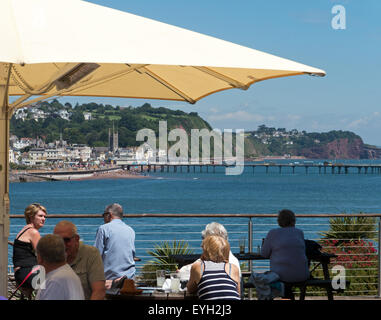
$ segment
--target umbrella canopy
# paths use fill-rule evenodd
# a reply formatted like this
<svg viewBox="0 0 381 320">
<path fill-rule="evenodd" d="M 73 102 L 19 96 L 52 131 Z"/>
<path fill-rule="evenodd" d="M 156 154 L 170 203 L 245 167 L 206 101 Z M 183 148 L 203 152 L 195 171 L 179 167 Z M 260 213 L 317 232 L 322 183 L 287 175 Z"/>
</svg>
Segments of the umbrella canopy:
<svg viewBox="0 0 381 320">
<path fill-rule="evenodd" d="M 2 42 L 2 48 L 0 52 L 0 63 L 12 63 L 8 95 L 25 96 L 11 107 L 27 105 L 25 100 L 34 95 L 57 96 L 100 96 L 188 101 L 193 103 L 212 93 L 232 88 L 246 89 L 253 83 L 267 79 L 304 74 L 324 76 L 325 71 L 259 51 L 170 25 L 124 12 L 77 0 L 2 0 L 0 6 L 0 38 Z"/>
<path fill-rule="evenodd" d="M 52 96 L 94 96 L 178 100 L 193 103 L 212 93 L 233 88 L 247 89 L 253 83 L 267 79 L 304 74 L 324 76 L 325 72 L 319 69 L 191 31 L 116 10 L 77 0 L 0 0 L 0 215 L 0 295 L 7 295 L 7 241 L 9 234 L 9 120 L 15 109 Z M 8 96 L 19 96 L 9 105 Z"/>
</svg>

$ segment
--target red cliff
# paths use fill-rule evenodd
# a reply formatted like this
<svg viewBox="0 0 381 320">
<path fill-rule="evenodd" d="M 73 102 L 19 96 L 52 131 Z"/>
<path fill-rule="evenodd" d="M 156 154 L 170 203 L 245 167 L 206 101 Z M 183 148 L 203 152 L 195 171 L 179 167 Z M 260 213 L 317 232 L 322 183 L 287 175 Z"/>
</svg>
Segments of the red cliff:
<svg viewBox="0 0 381 320">
<path fill-rule="evenodd" d="M 375 147 L 369 146 L 364 144 L 361 138 L 355 139 L 341 138 L 343 139 L 337 139 L 322 145 L 318 145 L 308 148 L 304 148 L 300 150 L 298 155 L 313 159 L 372 159 L 381 157 L 381 149 Z"/>
</svg>

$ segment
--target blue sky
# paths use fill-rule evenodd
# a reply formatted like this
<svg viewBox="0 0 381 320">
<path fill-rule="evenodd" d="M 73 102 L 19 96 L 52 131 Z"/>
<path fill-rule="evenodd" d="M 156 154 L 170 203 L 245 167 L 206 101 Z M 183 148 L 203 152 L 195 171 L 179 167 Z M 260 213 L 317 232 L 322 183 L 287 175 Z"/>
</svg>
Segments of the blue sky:
<svg viewBox="0 0 381 320">
<path fill-rule="evenodd" d="M 201 100 L 194 105 L 178 102 L 151 100 L 96 98 L 60 98 L 60 101 L 81 102 L 93 101 L 123 106 L 139 106 L 148 101 L 155 107 L 163 106 L 188 112 L 196 111 L 216 129 L 238 129 L 253 130 L 262 124 L 270 126 L 318 132 L 333 130 L 350 130 L 360 135 L 366 143 L 381 146 L 381 92 L 380 88 L 381 54 L 381 0 L 343 0 L 339 1 L 323 0 L 312 1 L 298 0 L 242 0 L 238 1 L 212 0 L 194 0 L 190 1 L 158 0 L 128 1 L 124 0 L 91 0 L 91 2 L 153 19 L 202 33 L 273 54 L 325 70 L 328 74 L 324 78 L 300 76 L 269 80 L 256 84 L 246 91 L 235 89 L 214 94 Z M 345 30 L 335 30 L 330 23 L 335 16 L 331 11 L 334 5 L 341 5 L 345 8 L 346 26 Z"/>
</svg>

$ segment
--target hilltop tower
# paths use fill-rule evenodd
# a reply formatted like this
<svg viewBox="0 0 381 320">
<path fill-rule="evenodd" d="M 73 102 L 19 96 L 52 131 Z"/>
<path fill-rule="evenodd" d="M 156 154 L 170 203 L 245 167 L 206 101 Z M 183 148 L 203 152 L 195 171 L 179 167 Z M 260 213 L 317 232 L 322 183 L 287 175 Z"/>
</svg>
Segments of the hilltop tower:
<svg viewBox="0 0 381 320">
<path fill-rule="evenodd" d="M 109 127 L 108 134 L 108 149 L 111 153 L 111 130 Z"/>
<path fill-rule="evenodd" d="M 115 153 L 118 149 L 118 131 L 115 132 L 114 124 L 113 122 L 112 135 L 111 132 L 111 128 L 109 128 L 109 151 L 113 153 Z"/>
</svg>

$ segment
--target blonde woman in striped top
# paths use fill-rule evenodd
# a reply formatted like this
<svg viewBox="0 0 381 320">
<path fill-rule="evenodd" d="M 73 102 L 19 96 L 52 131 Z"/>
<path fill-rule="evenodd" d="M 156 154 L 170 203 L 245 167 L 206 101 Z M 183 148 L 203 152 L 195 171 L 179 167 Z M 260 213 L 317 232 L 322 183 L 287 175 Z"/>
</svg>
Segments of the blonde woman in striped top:
<svg viewBox="0 0 381 320">
<path fill-rule="evenodd" d="M 219 236 L 212 235 L 205 238 L 202 243 L 203 252 L 201 257 L 201 261 L 197 261 L 191 266 L 190 278 L 187 285 L 187 290 L 189 293 L 193 293 L 197 292 L 199 299 L 206 300 L 214 300 L 227 299 L 240 300 L 240 277 L 238 267 L 228 262 L 229 258 L 230 246 L 227 240 Z"/>
</svg>

